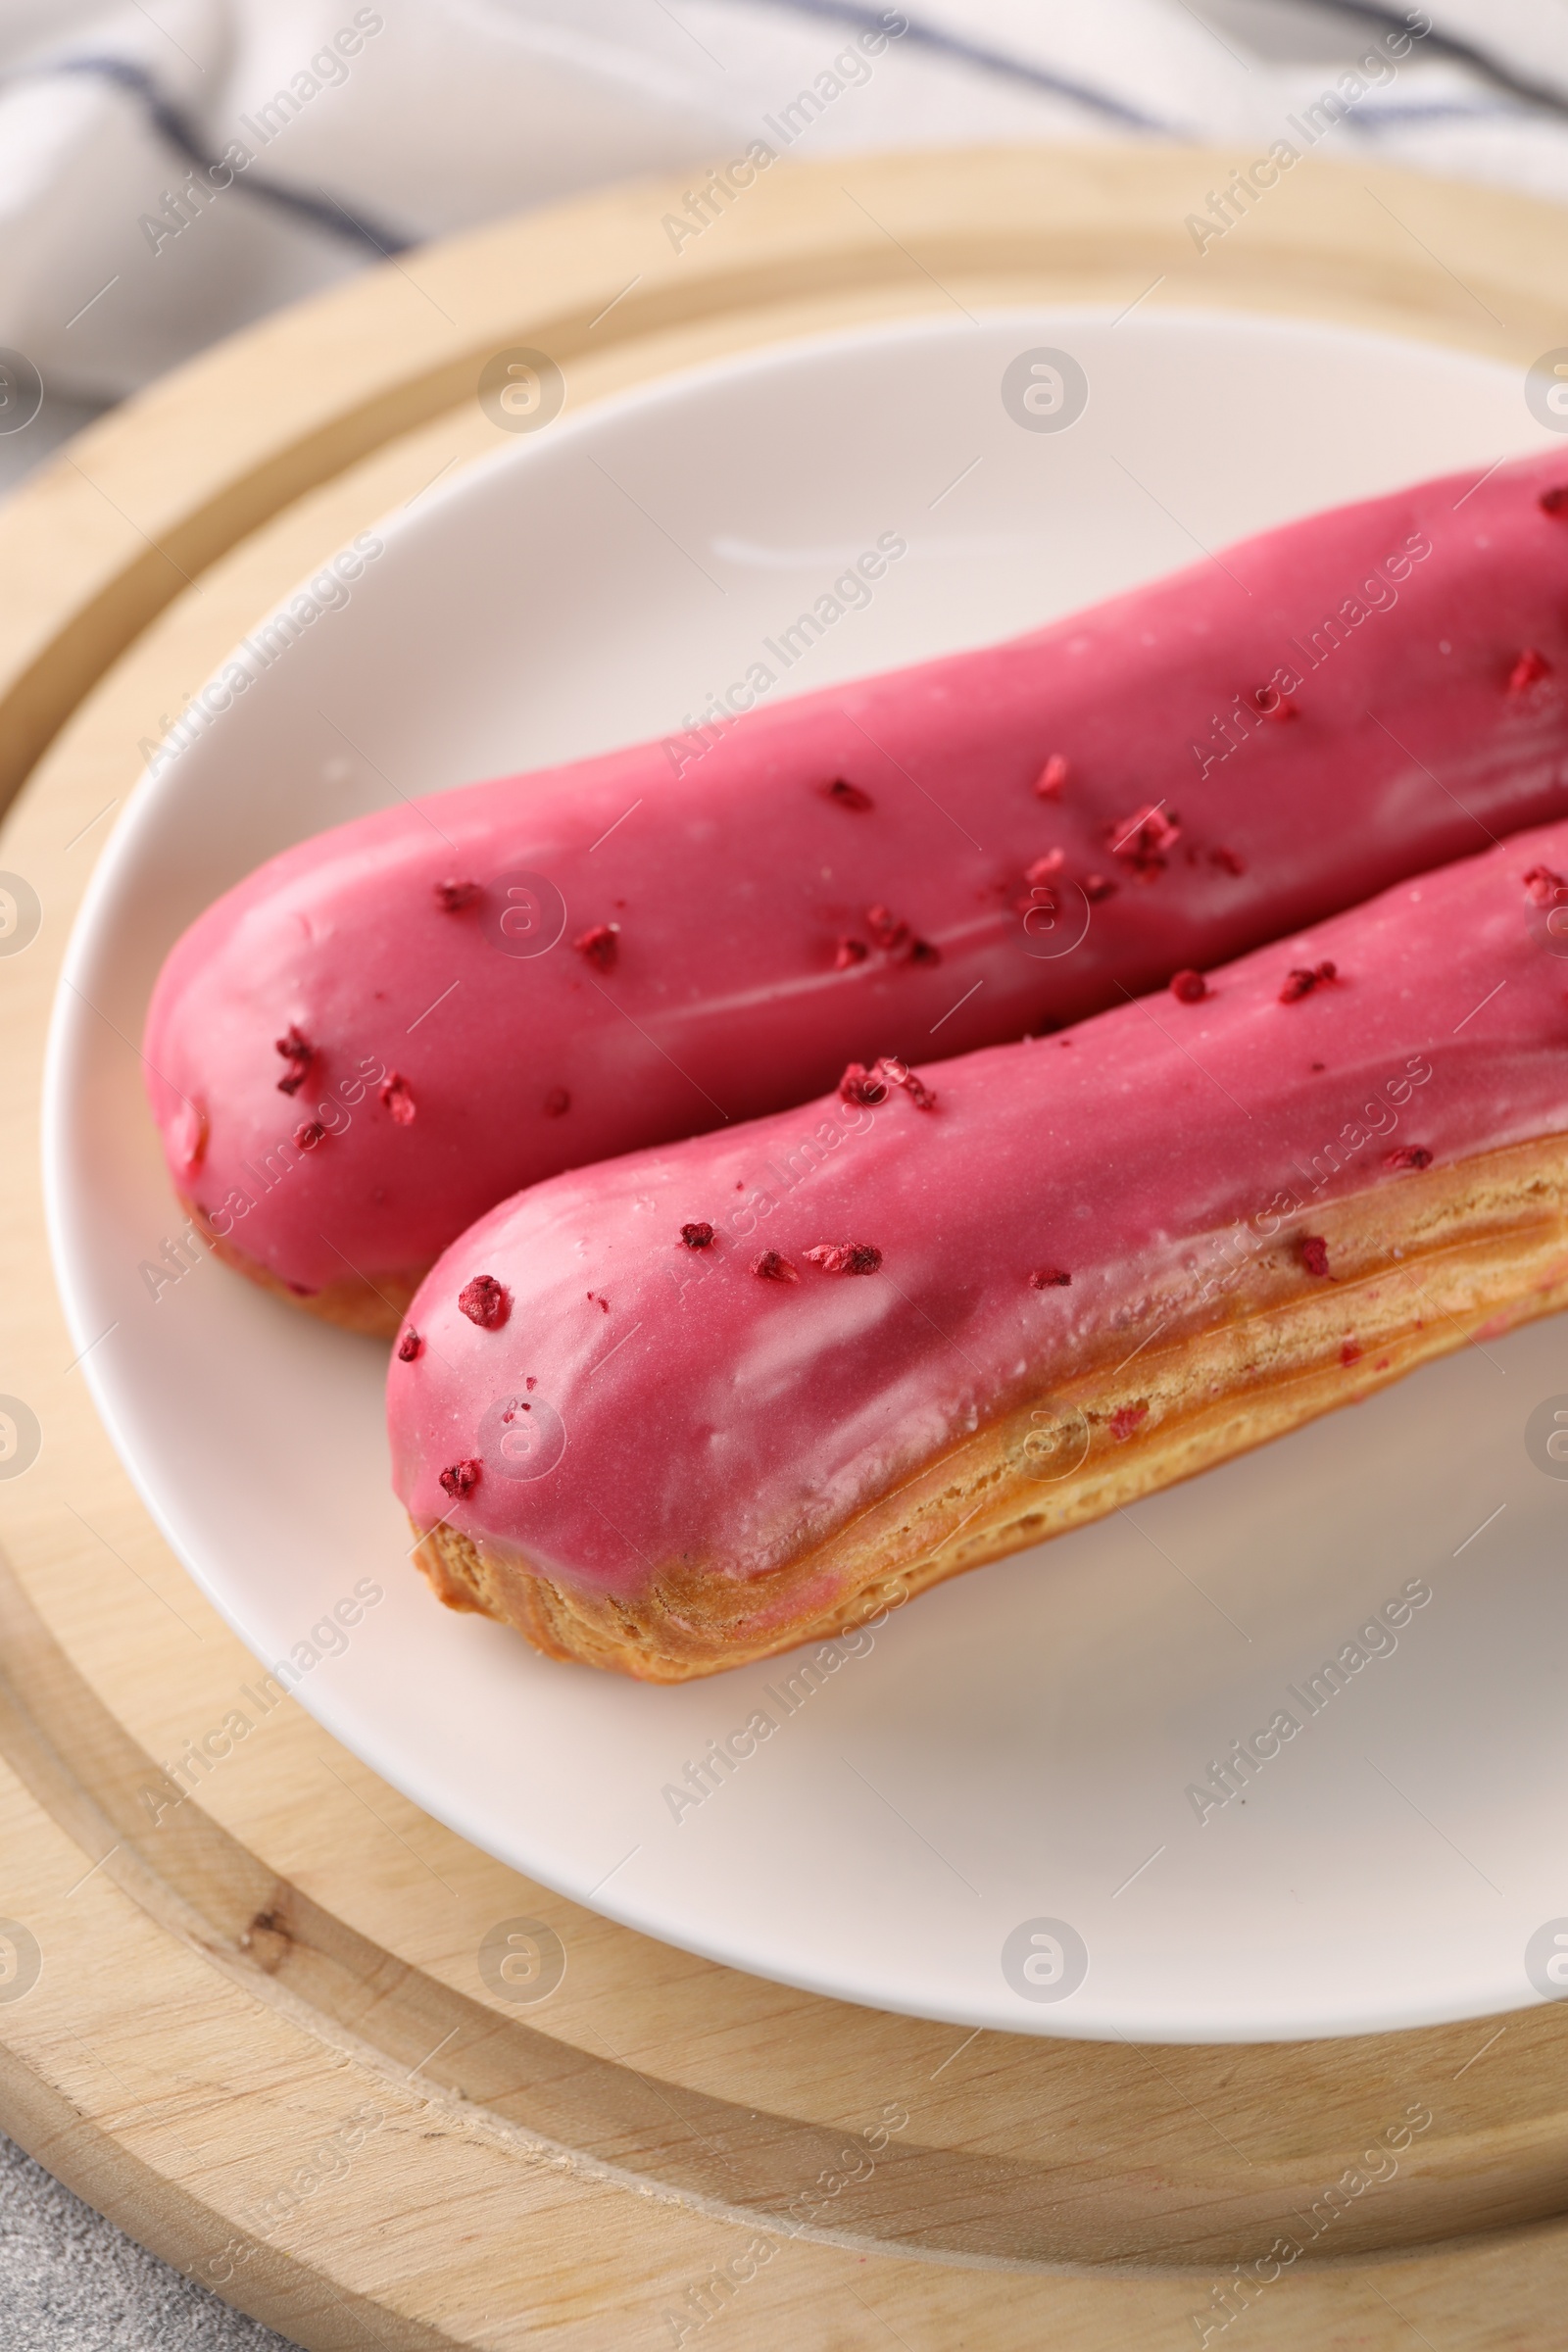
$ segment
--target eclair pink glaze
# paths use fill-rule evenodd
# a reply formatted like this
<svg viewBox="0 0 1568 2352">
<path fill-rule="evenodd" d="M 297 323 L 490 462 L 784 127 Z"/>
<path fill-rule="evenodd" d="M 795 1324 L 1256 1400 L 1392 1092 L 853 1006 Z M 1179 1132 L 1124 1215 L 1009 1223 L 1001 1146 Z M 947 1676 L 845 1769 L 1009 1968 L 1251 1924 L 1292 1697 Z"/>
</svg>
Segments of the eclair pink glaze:
<svg viewBox="0 0 1568 2352">
<path fill-rule="evenodd" d="M 1199 1003 L 1167 994 L 1108 1010 L 1064 1033 L 926 1066 L 934 1108 L 896 1086 L 875 1108 L 831 1097 L 764 1121 L 555 1178 L 492 1211 L 441 1258 L 411 1306 L 409 1360 L 395 1351 L 387 1383 L 395 1488 L 420 1530 L 439 1522 L 571 1588 L 629 1597 L 669 1567 L 750 1579 L 799 1554 L 933 1458 L 1088 1358 L 1130 1355 L 1258 1238 L 1288 1232 L 1307 1273 L 1332 1281 L 1312 1220 L 1315 1206 L 1505 1145 L 1568 1131 L 1568 966 L 1546 927 L 1568 845 L 1566 822 L 1399 885 L 1369 904 L 1217 970 Z M 475 1276 L 506 1294 L 490 1328 L 470 1320 L 459 1298 Z M 881 1255 L 872 1272 L 833 1272 L 810 1252 L 849 1244 Z M 766 1250 L 798 1278 L 756 1271 Z M 710 1227 L 711 1243 L 693 1250 L 681 1229 Z"/>
<path fill-rule="evenodd" d="M 1290 525 L 1030 637 L 755 710 L 734 725 L 401 806 L 315 838 L 275 858 L 207 910 L 168 957 L 146 1023 L 150 1091 L 175 1187 L 252 1265 L 307 1295 L 357 1273 L 420 1269 L 495 1201 L 558 1170 L 770 1111 L 832 1084 L 849 1058 L 956 1053 L 1061 1024 L 1355 903 L 1396 880 L 1568 808 L 1568 497 L 1560 455 L 1435 482 Z M 521 868 L 548 886 L 508 906 L 508 878 Z"/>
</svg>

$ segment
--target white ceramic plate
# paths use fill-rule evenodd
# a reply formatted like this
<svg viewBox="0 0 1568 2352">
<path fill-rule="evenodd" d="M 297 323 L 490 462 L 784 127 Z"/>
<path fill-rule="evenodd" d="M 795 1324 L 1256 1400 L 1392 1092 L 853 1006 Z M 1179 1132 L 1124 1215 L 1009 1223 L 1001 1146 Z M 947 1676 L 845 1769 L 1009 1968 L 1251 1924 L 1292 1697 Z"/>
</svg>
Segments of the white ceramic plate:
<svg viewBox="0 0 1568 2352">
<path fill-rule="evenodd" d="M 296 1693 L 331 1732 L 426 1810 L 532 1877 L 656 1936 L 817 1991 L 966 2024 L 1083 2036 L 1221 2039 L 1326 2034 L 1457 2018 L 1534 2001 L 1525 1945 L 1568 1907 L 1562 1825 L 1565 1484 L 1526 1454 L 1525 1422 L 1568 1376 L 1561 1323 L 1434 1366 L 1393 1392 L 1116 1518 L 921 1598 L 786 1711 L 800 1657 L 669 1690 L 540 1660 L 515 1636 L 432 1603 L 387 1486 L 380 1348 L 311 1322 L 208 1262 L 152 1298 L 140 1268 L 177 1229 L 131 1047 L 160 959 L 187 920 L 267 854 L 369 806 L 678 727 L 883 531 L 903 533 L 909 552 L 788 676 L 795 691 L 1025 627 L 1291 514 L 1542 444 L 1513 372 L 1446 350 L 1262 318 L 1139 312 L 995 313 L 809 342 L 694 374 L 516 439 L 400 516 L 353 591 L 136 797 L 103 856 L 72 945 L 51 1045 L 47 1180 L 60 1284 L 101 1412 L 149 1507 L 201 1587 L 264 1660 L 282 1658 L 366 1576 L 386 1594 Z M 1007 364 L 1039 346 L 1069 349 L 1092 386 L 1087 412 L 1065 431 L 1021 429 L 1000 397 Z M 1289 1696 L 1413 1578 L 1432 1595 L 1311 1719 Z M 1282 1708 L 1304 1726 L 1236 1800 L 1199 1820 L 1188 1788 Z M 760 1707 L 780 1725 L 700 1803 L 677 1808 L 665 1791 Z"/>
</svg>

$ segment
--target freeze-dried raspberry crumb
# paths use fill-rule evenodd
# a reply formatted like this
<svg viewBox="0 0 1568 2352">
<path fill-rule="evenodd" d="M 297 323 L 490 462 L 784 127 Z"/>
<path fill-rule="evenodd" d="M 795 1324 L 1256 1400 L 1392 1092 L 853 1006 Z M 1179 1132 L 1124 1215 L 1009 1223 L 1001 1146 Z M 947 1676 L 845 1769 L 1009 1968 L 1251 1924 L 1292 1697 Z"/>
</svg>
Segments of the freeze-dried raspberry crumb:
<svg viewBox="0 0 1568 2352">
<path fill-rule="evenodd" d="M 602 922 L 586 929 L 572 941 L 573 948 L 601 971 L 609 972 L 617 960 L 619 925 L 612 922 Z"/>
<path fill-rule="evenodd" d="M 1114 881 L 1097 873 L 1092 873 L 1086 876 L 1082 886 L 1086 899 L 1091 903 L 1099 903 L 1115 894 L 1118 886 Z"/>
<path fill-rule="evenodd" d="M 1549 487 L 1540 494 L 1539 505 L 1544 512 L 1550 515 L 1568 514 L 1568 482 Z"/>
<path fill-rule="evenodd" d="M 1039 1290 L 1054 1287 L 1070 1287 L 1072 1278 L 1069 1272 L 1059 1268 L 1050 1267 L 1036 1270 L 1029 1277 L 1030 1287 Z"/>
<path fill-rule="evenodd" d="M 794 1283 L 800 1281 L 797 1269 L 775 1250 L 765 1250 L 752 1261 L 751 1270 L 754 1275 L 766 1280 Z"/>
<path fill-rule="evenodd" d="M 873 798 L 861 788 L 841 776 L 819 786 L 824 797 L 847 810 L 861 812 L 870 810 L 874 806 Z"/>
<path fill-rule="evenodd" d="M 302 1089 L 317 1051 L 297 1025 L 291 1023 L 285 1036 L 275 1041 L 275 1050 L 290 1064 L 284 1075 L 277 1082 L 277 1089 L 290 1097 Z"/>
<path fill-rule="evenodd" d="M 871 1275 L 881 1267 L 882 1251 L 873 1246 L 861 1243 L 842 1243 L 834 1245 L 822 1244 L 806 1250 L 806 1256 L 828 1274 Z"/>
<path fill-rule="evenodd" d="M 897 959 L 924 963 L 941 962 L 941 952 L 935 945 L 916 936 L 908 923 L 882 904 L 866 908 L 865 921 L 873 946 L 882 953 Z"/>
<path fill-rule="evenodd" d="M 312 1150 L 325 1138 L 328 1130 L 318 1118 L 302 1123 L 294 1132 L 294 1143 L 301 1149 Z"/>
<path fill-rule="evenodd" d="M 1235 850 L 1221 845 L 1210 849 L 1208 856 L 1210 863 L 1234 876 L 1242 876 L 1247 870 L 1246 862 Z"/>
<path fill-rule="evenodd" d="M 1385 1164 L 1391 1169 L 1401 1170 L 1421 1170 L 1432 1164 L 1433 1154 L 1429 1149 L 1416 1145 L 1405 1145 L 1390 1152 L 1386 1156 Z"/>
<path fill-rule="evenodd" d="M 875 1074 L 883 1076 L 888 1082 L 904 1091 L 916 1107 L 925 1110 L 935 1109 L 937 1102 L 936 1094 L 906 1064 L 895 1057 L 881 1059 L 875 1066 Z"/>
<path fill-rule="evenodd" d="M 1064 852 L 1059 847 L 1037 858 L 1025 871 L 1024 880 L 1031 886 L 1044 885 L 1060 870 L 1064 862 Z"/>
<path fill-rule="evenodd" d="M 543 1106 L 545 1115 L 558 1118 L 569 1110 L 571 1102 L 570 1095 L 564 1087 L 555 1087 L 547 1094 Z"/>
<path fill-rule="evenodd" d="M 1112 824 L 1104 836 L 1114 854 L 1123 858 L 1141 878 L 1152 879 L 1165 868 L 1166 855 L 1180 837 L 1180 825 L 1174 811 L 1167 811 L 1162 805 L 1149 805 Z"/>
<path fill-rule="evenodd" d="M 1314 1277 L 1327 1278 L 1330 1274 L 1326 1239 L 1318 1236 L 1303 1236 L 1298 1239 L 1297 1247 L 1299 1261 L 1306 1272 Z"/>
<path fill-rule="evenodd" d="M 1147 1400 L 1119 1407 L 1112 1416 L 1109 1425 L 1110 1435 L 1116 1442 L 1124 1442 L 1131 1437 L 1148 1414 L 1149 1406 Z"/>
<path fill-rule="evenodd" d="M 681 1242 L 688 1248 L 694 1250 L 706 1250 L 713 1244 L 714 1230 L 711 1224 L 700 1221 L 683 1224 L 680 1229 Z"/>
<path fill-rule="evenodd" d="M 1537 649 L 1528 646 L 1519 655 L 1509 674 L 1507 689 L 1510 694 L 1523 693 L 1550 672 L 1552 666 Z"/>
<path fill-rule="evenodd" d="M 476 1458 L 460 1461 L 442 1470 L 439 1475 L 439 1483 L 449 1497 L 458 1500 L 465 1498 L 479 1482 L 482 1465 Z"/>
<path fill-rule="evenodd" d="M 411 1327 L 404 1332 L 399 1342 L 396 1352 L 398 1360 L 406 1363 L 416 1359 L 422 1351 L 423 1343 L 419 1334 Z"/>
<path fill-rule="evenodd" d="M 1310 994 L 1319 986 L 1331 983 L 1338 977 L 1336 963 L 1326 958 L 1315 967 L 1292 967 L 1280 992 L 1279 1001 L 1286 1004 L 1297 1002 Z"/>
<path fill-rule="evenodd" d="M 1568 881 L 1544 864 L 1538 864 L 1527 871 L 1522 879 L 1528 895 L 1535 906 L 1543 908 L 1560 904 L 1568 897 Z"/>
<path fill-rule="evenodd" d="M 1035 782 L 1033 789 L 1038 796 L 1044 799 L 1056 799 L 1069 776 L 1068 761 L 1058 753 L 1050 756 Z"/>
<path fill-rule="evenodd" d="M 1209 993 L 1204 976 L 1196 970 L 1188 968 L 1177 972 L 1169 983 L 1170 992 L 1180 1003 L 1195 1004 L 1207 1000 Z"/>
<path fill-rule="evenodd" d="M 1343 1366 L 1348 1367 L 1361 1360 L 1364 1351 L 1354 1341 L 1348 1339 L 1343 1344 L 1340 1353 L 1340 1361 Z"/>
<path fill-rule="evenodd" d="M 390 1073 L 379 1089 L 379 1100 L 397 1124 L 404 1125 L 412 1123 L 416 1116 L 416 1102 L 407 1078 L 395 1071 Z"/>
<path fill-rule="evenodd" d="M 871 1105 L 885 1102 L 889 1088 L 881 1061 L 869 1068 L 855 1061 L 848 1065 L 841 1079 L 838 1091 L 841 1099 L 849 1103 Z"/>
<path fill-rule="evenodd" d="M 834 968 L 840 970 L 852 968 L 865 961 L 869 954 L 869 947 L 860 940 L 846 936 L 839 939 L 836 946 L 834 961 Z"/>
<path fill-rule="evenodd" d="M 457 911 L 470 904 L 480 895 L 480 885 L 475 881 L 464 879 L 444 879 L 434 883 L 433 890 L 438 908 L 444 911 Z"/>
<path fill-rule="evenodd" d="M 480 1275 L 471 1279 L 461 1292 L 458 1302 L 463 1313 L 480 1328 L 491 1330 L 500 1328 L 508 1318 L 511 1302 L 509 1294 L 499 1280 L 489 1275 Z"/>
<path fill-rule="evenodd" d="M 906 1092 L 917 1108 L 934 1109 L 937 1103 L 936 1093 L 898 1057 L 882 1057 L 869 1068 L 858 1063 L 849 1064 L 839 1084 L 838 1094 L 846 1102 L 870 1105 L 886 1101 L 890 1087 Z"/>
</svg>

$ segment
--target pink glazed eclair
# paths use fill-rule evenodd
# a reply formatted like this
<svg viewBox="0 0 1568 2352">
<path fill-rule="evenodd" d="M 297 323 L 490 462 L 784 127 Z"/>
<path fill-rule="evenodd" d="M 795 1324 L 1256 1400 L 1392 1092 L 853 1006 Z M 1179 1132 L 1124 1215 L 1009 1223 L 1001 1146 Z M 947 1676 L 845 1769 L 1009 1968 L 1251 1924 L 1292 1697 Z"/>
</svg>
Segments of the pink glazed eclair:
<svg viewBox="0 0 1568 2352">
<path fill-rule="evenodd" d="M 440 1259 L 416 1298 L 388 1372 L 394 1484 L 420 1540 L 416 1558 L 441 1598 L 513 1624 L 547 1653 L 663 1682 L 703 1675 L 821 1637 L 948 1577 L 1093 1518 L 1367 1394 L 1428 1358 L 1568 1302 L 1568 822 L 1403 883 L 1349 913 L 1057 1034 L 926 1065 L 850 1070 L 837 1094 L 769 1119 L 554 1178 L 490 1212 Z"/>
<path fill-rule="evenodd" d="M 1267 532 L 1193 568 L 1023 638 L 754 710 L 732 724 L 387 809 L 286 851 L 214 904 L 174 946 L 156 988 L 144 1038 L 151 1095 L 174 1188 L 225 1256 L 255 1278 L 328 1319 L 389 1333 L 430 1262 L 495 1201 L 561 1170 L 777 1110 L 830 1087 L 847 1061 L 889 1053 L 916 1061 L 1053 1029 L 1358 903 L 1396 880 L 1568 810 L 1568 467 L 1560 455 L 1423 485 Z"/>
</svg>

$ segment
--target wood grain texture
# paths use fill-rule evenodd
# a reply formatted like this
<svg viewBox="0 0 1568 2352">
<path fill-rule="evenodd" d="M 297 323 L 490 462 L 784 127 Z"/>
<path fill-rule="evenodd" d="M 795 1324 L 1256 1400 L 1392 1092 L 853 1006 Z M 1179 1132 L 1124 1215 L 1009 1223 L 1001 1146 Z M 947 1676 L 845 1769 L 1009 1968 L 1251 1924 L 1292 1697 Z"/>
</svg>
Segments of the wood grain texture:
<svg viewBox="0 0 1568 2352">
<path fill-rule="evenodd" d="M 137 744 L 291 582 L 357 530 L 495 443 L 471 391 L 483 357 L 514 343 L 552 352 L 576 406 L 673 368 L 842 322 L 1004 299 L 1090 298 L 1254 306 L 1382 327 L 1527 361 L 1568 338 L 1560 292 L 1563 216 L 1514 197 L 1302 164 L 1250 220 L 1199 258 L 1181 223 L 1233 158 L 1096 150 L 782 167 L 680 257 L 659 226 L 670 190 L 624 190 L 431 251 L 298 310 L 213 353 L 94 429 L 0 517 L 0 708 L 8 788 L 32 771 L 6 824 L 0 862 L 38 890 L 44 922 L 25 952 L 0 959 L 2 1388 L 38 1413 L 44 1449 L 25 1477 L 0 1481 L 0 1911 L 36 1939 L 42 1971 L 21 1999 L 0 1997 L 0 2124 L 136 2235 L 309 2347 L 704 2344 L 847 2348 L 1071 2345 L 1093 2352 L 1223 2340 L 1262 2347 L 1541 2348 L 1568 2342 L 1568 2010 L 1415 2034 L 1256 2048 L 1147 2049 L 979 2034 L 809 1998 L 652 1943 L 516 1877 L 427 1819 L 283 1700 L 178 1808 L 144 1803 L 161 1764 L 223 1716 L 255 1663 L 188 1582 L 147 1518 L 90 1408 L 48 1275 L 35 1166 L 41 1042 L 66 930 L 109 820 L 137 773 Z M 1433 2115 L 1390 2180 L 1348 2203 L 1279 2278 L 1237 2284 L 1230 2266 L 1261 2257 L 1411 2104 Z M 569 1956 L 561 1990 L 532 2008 L 499 1999 L 476 1966 L 486 1932 L 517 1917 L 547 1922 Z M 844 2146 L 888 2107 L 908 2117 L 858 2180 L 824 2196 Z"/>
</svg>

